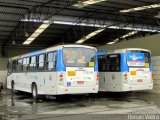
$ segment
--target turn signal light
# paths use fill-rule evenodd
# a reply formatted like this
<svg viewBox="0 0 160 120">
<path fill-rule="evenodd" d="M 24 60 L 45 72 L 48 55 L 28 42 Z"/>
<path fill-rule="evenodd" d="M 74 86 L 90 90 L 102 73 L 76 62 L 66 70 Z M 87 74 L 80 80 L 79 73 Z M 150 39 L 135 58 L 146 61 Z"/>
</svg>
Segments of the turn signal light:
<svg viewBox="0 0 160 120">
<path fill-rule="evenodd" d="M 99 73 L 97 73 L 97 76 L 96 80 L 99 80 Z"/>
<path fill-rule="evenodd" d="M 62 72 L 59 76 L 59 80 L 62 81 L 63 79 L 63 74 Z"/>
<path fill-rule="evenodd" d="M 124 73 L 123 75 L 123 79 L 126 80 L 127 80 L 127 73 Z"/>
</svg>

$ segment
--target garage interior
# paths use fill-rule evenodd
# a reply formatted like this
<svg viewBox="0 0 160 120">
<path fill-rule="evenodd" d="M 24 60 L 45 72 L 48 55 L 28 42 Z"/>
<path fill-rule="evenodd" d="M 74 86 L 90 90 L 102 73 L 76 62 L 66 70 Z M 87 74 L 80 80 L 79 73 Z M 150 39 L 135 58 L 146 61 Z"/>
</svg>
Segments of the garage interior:
<svg viewBox="0 0 160 120">
<path fill-rule="evenodd" d="M 147 94 L 156 94 L 160 93 L 160 66 L 159 68 L 160 62 L 160 46 L 159 48 L 160 40 L 160 1 L 158 0 L 1 0 L 0 3 L 0 71 L 0 82 L 3 83 L 3 88 L 7 87 L 6 86 L 7 68 L 8 58 L 19 55 L 33 51 L 38 50 L 57 45 L 70 44 L 80 44 L 92 46 L 97 47 L 98 50 L 111 50 L 125 48 L 142 48 L 151 50 L 153 59 L 153 71 L 154 87 L 152 91 L 147 91 Z"/>
</svg>

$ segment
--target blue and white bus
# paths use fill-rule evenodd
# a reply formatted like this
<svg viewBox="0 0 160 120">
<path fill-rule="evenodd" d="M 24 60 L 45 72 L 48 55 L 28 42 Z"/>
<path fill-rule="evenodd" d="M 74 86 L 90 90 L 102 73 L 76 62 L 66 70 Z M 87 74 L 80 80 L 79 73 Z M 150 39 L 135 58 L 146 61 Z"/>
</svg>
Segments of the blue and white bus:
<svg viewBox="0 0 160 120">
<path fill-rule="evenodd" d="M 96 48 L 88 46 L 80 45 L 58 45 L 60 46 L 51 47 L 46 49 L 33 52 L 18 56 L 9 59 L 8 70 L 7 84 L 7 88 L 14 90 L 24 91 L 27 92 L 32 93 L 33 98 L 37 98 L 38 95 L 53 95 L 74 94 L 97 93 L 98 91 L 99 85 L 98 64 L 96 54 Z"/>
<path fill-rule="evenodd" d="M 118 92 L 146 90 L 150 90 L 153 88 L 152 69 L 151 57 L 151 53 L 149 50 L 136 48 L 128 48 L 126 49 L 122 49 L 105 52 L 105 51 L 98 52 L 98 61 L 100 78 L 99 85 L 99 91 L 103 91 Z"/>
</svg>

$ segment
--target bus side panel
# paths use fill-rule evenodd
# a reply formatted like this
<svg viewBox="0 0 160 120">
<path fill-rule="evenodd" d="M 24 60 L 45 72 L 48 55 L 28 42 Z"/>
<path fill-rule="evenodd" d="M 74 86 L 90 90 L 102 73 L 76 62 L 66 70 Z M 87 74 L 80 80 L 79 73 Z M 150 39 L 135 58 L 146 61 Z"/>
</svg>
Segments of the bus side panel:
<svg viewBox="0 0 160 120">
<path fill-rule="evenodd" d="M 34 74 L 35 73 L 29 73 L 28 78 L 29 76 L 29 78 L 28 82 L 29 80 L 31 84 L 28 84 L 28 88 L 30 87 L 31 89 L 31 85 L 34 81 L 37 85 L 38 90 L 38 94 L 54 95 L 56 94 L 56 79 L 57 73 L 52 71 L 50 72 L 45 72 L 41 73 L 43 72 L 38 72 Z"/>
<path fill-rule="evenodd" d="M 26 76 L 23 75 L 26 73 L 13 73 L 9 76 L 7 78 L 7 88 L 11 89 L 11 81 L 13 80 L 15 84 L 15 90 L 18 90 L 27 92 L 31 93 L 32 87 L 32 83 L 36 83 L 38 91 L 38 94 L 42 94 L 55 95 L 56 93 L 56 72 L 43 72 L 43 75 L 42 72 L 28 72 Z"/>
<path fill-rule="evenodd" d="M 117 72 L 102 72 L 101 71 L 100 76 L 102 75 L 104 77 L 100 77 L 100 87 L 99 91 L 105 91 L 118 92 L 123 90 L 122 83 L 122 76 L 121 78 L 122 74 L 123 73 Z"/>
<path fill-rule="evenodd" d="M 100 72 L 100 87 L 99 91 L 106 91 L 115 92 L 119 92 L 123 91 L 123 74 L 124 72 L 128 72 L 128 68 L 126 64 L 126 60 L 125 53 L 121 53 L 120 56 L 120 71 L 112 72 Z"/>
</svg>

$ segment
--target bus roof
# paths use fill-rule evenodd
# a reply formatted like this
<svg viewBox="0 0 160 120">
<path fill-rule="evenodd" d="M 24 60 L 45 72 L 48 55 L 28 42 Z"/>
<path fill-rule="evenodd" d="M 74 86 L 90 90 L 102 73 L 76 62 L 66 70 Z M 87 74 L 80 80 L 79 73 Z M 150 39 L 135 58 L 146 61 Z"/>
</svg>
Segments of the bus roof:
<svg viewBox="0 0 160 120">
<path fill-rule="evenodd" d="M 65 47 L 83 47 L 92 49 L 96 49 L 97 48 L 85 45 L 71 44 L 67 44 L 69 45 L 60 45 L 54 46 L 44 49 L 31 52 L 17 56 L 11 57 L 10 60 L 15 60 L 19 59 L 23 57 L 33 56 L 34 55 L 43 54 L 43 53 L 52 51 L 61 49 Z"/>
<path fill-rule="evenodd" d="M 97 55 L 104 55 L 108 53 L 109 54 L 115 53 L 126 52 L 128 50 L 139 50 L 143 51 L 152 52 L 150 50 L 139 48 L 124 48 L 122 49 L 110 50 L 108 50 L 104 51 L 106 50 L 101 50 L 97 52 Z"/>
<path fill-rule="evenodd" d="M 115 53 L 126 52 L 128 50 L 138 50 L 143 51 L 152 52 L 150 50 L 139 48 L 123 48 L 125 49 L 120 49 L 112 50 L 108 50 L 107 53 Z"/>
</svg>

